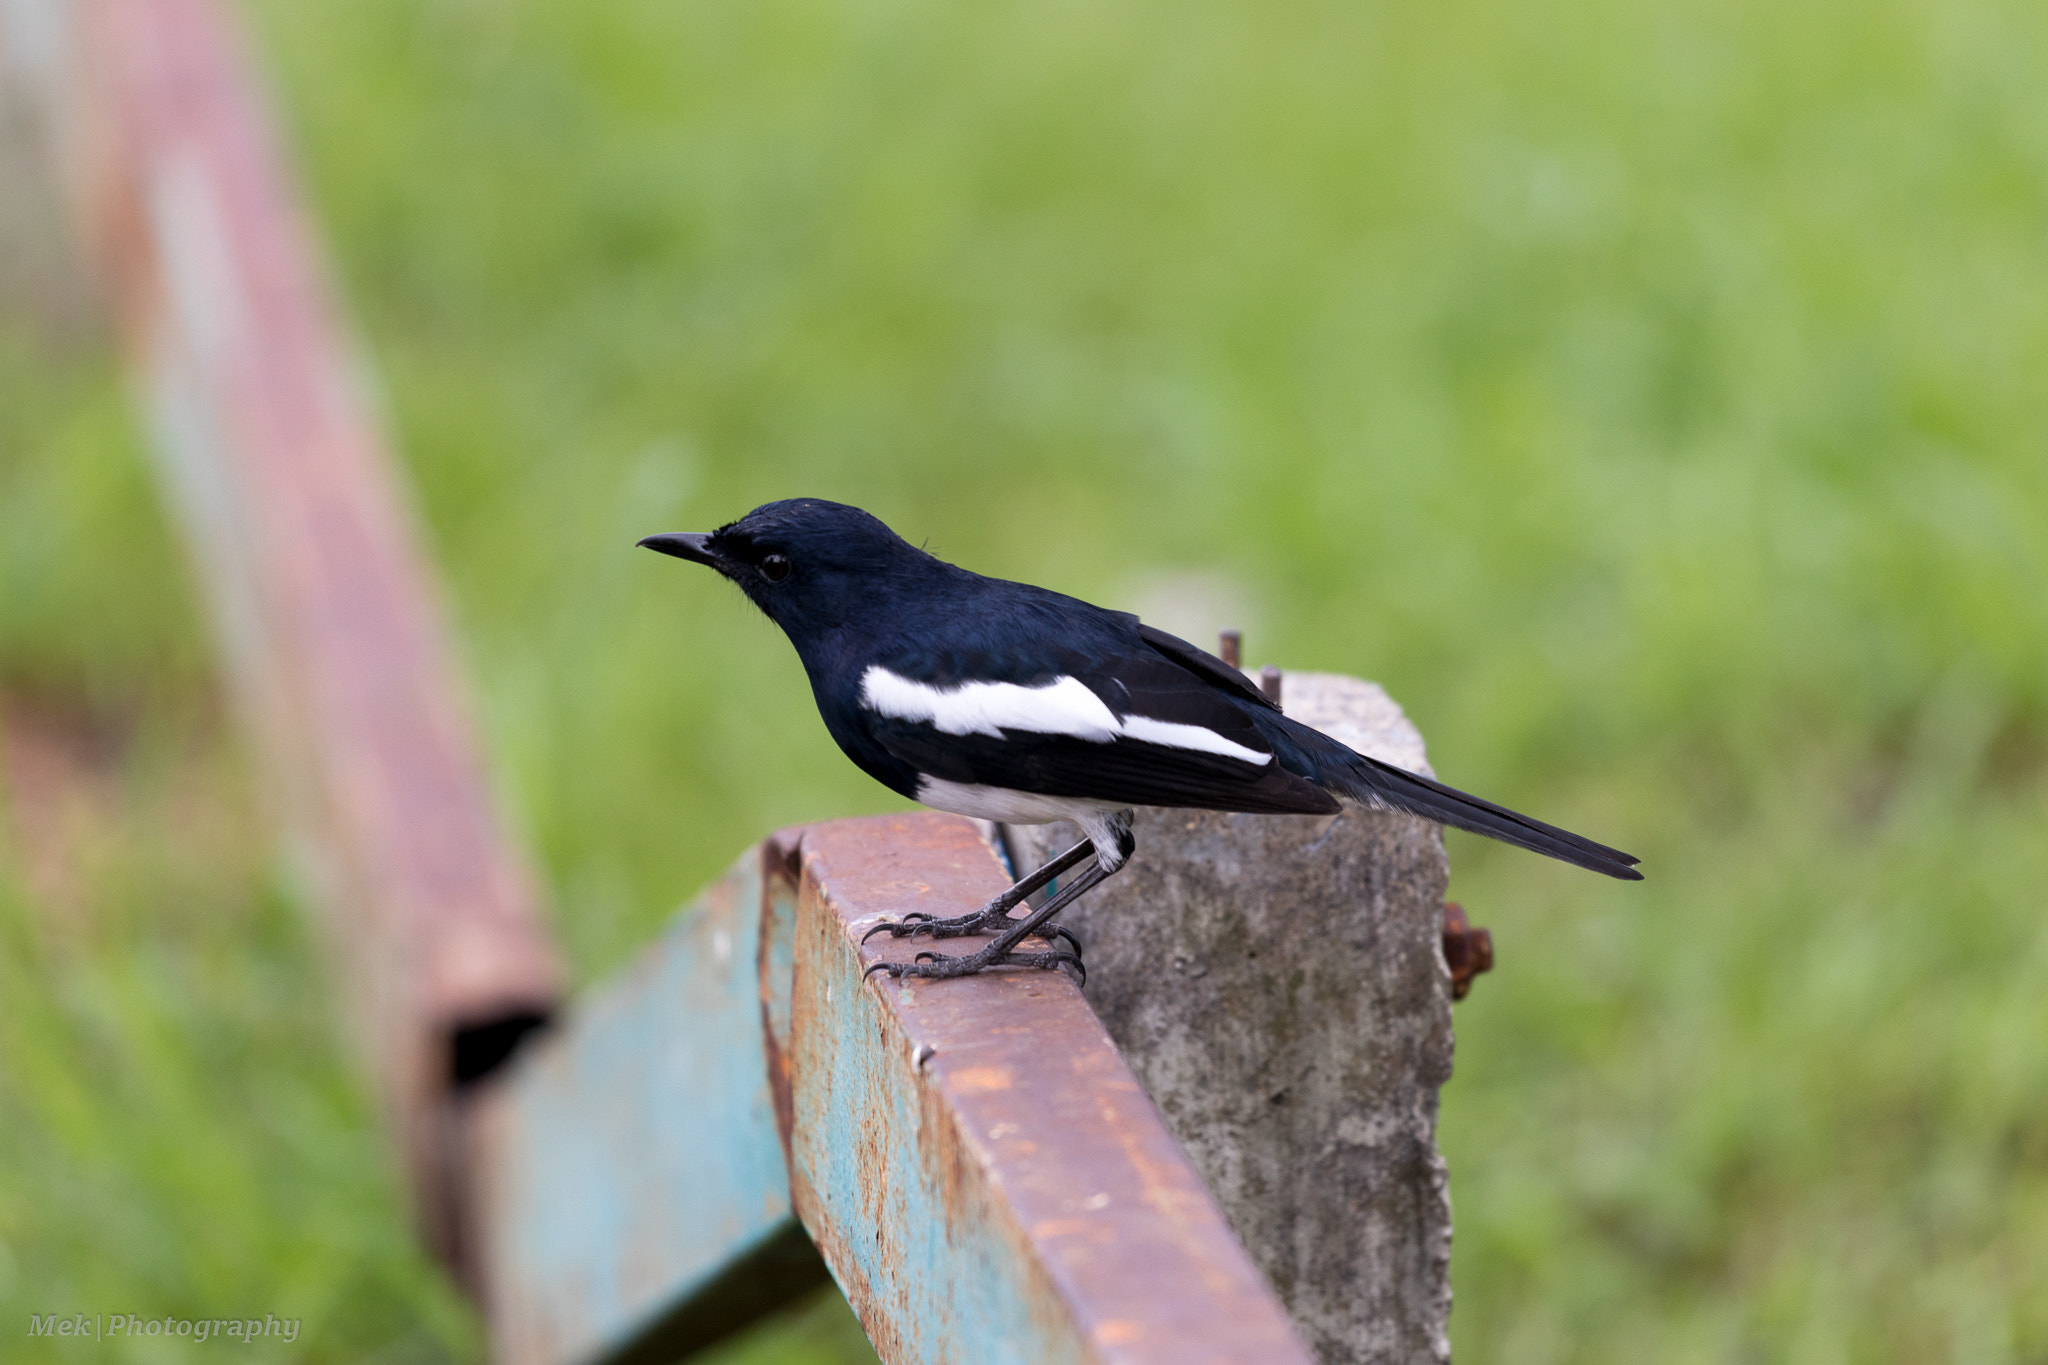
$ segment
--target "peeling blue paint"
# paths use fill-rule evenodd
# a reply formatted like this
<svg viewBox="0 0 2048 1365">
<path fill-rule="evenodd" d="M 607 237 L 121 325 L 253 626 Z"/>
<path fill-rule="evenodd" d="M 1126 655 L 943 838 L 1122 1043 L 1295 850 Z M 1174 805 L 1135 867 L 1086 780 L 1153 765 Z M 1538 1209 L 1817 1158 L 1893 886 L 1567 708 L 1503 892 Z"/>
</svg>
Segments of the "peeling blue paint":
<svg viewBox="0 0 2048 1365">
<path fill-rule="evenodd" d="M 501 1358 L 555 1362 L 590 1358 L 626 1340 L 707 1284 L 730 1262 L 784 1231 L 791 1217 L 787 1170 L 767 1077 L 760 994 L 760 853 L 752 850 L 690 906 L 639 962 L 571 1015 L 566 1025 L 520 1060 L 485 1118 L 487 1165 L 483 1194 L 493 1325 Z"/>
</svg>

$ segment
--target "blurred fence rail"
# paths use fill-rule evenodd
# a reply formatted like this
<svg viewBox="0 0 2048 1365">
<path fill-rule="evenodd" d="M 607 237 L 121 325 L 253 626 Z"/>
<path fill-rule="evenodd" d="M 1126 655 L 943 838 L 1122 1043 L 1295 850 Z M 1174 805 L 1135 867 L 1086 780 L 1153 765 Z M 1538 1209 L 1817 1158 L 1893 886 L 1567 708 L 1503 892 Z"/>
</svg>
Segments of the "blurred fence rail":
<svg viewBox="0 0 2048 1365">
<path fill-rule="evenodd" d="M 458 1256 L 449 1109 L 456 1082 L 553 1009 L 562 975 L 539 920 L 534 882 L 496 813 L 449 650 L 438 590 L 352 345 L 338 314 L 240 33 L 213 0 L 11 0 L 0 12 L 11 101 L 31 109 L 51 145 L 91 259 L 104 278 L 147 414 L 153 453 L 195 553 L 236 704 L 254 741 L 264 787 L 316 906 L 355 1039 L 395 1128 L 429 1236 L 445 1255 Z"/>
<path fill-rule="evenodd" d="M 1155 812 L 1136 868 L 1090 908 L 1110 949 L 1086 999 L 1063 975 L 999 973 L 946 983 L 864 979 L 867 964 L 918 945 L 858 941 L 878 917 L 970 909 L 1006 881 L 996 843 L 1028 855 L 1030 835 L 927 814 L 837 822 L 784 833 L 751 852 L 630 970 L 505 1064 L 559 1010 L 562 973 L 528 868 L 496 813 L 449 642 L 440 591 L 239 32 L 218 0 L 9 0 L 0 7 L 0 92 L 43 136 L 129 353 L 164 484 L 194 551 L 228 677 L 277 820 L 316 909 L 356 1047 L 382 1098 L 429 1240 L 486 1304 L 497 1357 L 520 1362 L 668 1359 L 719 1338 L 831 1275 L 885 1359 L 1163 1362 L 1444 1360 L 1449 1212 L 1434 1137 L 1435 1093 L 1449 1066 L 1449 983 L 1441 947 L 1442 846 L 1428 827 L 1388 815 L 1231 823 Z M 1376 688 L 1301 678 L 1293 702 L 1414 755 L 1421 741 Z M 1155 971 L 1170 949 L 1164 925 L 1199 962 L 1181 978 Z"/>
</svg>

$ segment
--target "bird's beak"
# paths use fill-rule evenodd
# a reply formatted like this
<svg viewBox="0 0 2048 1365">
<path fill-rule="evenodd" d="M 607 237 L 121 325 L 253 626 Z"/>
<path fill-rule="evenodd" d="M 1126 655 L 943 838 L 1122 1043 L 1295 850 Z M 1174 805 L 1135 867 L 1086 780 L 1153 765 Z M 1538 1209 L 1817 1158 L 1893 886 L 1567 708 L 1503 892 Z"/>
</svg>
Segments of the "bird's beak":
<svg viewBox="0 0 2048 1365">
<path fill-rule="evenodd" d="M 637 546 L 652 549 L 664 554 L 692 561 L 718 569 L 724 568 L 721 559 L 709 548 L 711 535 L 703 533 L 668 533 L 647 536 L 638 541 Z"/>
</svg>

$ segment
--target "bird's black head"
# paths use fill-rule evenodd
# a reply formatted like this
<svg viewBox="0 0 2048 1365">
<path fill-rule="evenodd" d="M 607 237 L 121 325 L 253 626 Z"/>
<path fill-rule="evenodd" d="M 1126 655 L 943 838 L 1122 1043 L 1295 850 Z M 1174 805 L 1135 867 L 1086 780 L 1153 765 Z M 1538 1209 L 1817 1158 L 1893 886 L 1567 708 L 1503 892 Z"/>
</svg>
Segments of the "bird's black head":
<svg viewBox="0 0 2048 1365">
<path fill-rule="evenodd" d="M 806 497 L 769 503 L 710 533 L 677 533 L 647 536 L 638 545 L 707 565 L 737 584 L 762 611 L 784 628 L 801 650 L 807 642 L 871 609 L 892 585 L 917 575 L 946 572 L 947 566 L 905 542 L 878 519 L 856 507 Z"/>
</svg>

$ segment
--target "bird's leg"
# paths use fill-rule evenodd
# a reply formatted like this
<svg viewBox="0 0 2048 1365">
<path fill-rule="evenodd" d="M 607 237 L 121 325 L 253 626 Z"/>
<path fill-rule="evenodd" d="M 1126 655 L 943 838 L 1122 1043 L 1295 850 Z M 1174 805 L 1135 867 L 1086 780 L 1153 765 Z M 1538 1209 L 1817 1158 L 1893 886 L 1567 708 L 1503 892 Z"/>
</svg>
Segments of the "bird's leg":
<svg viewBox="0 0 2048 1365">
<path fill-rule="evenodd" d="M 1015 952 L 1016 944 L 1040 929 L 1045 922 L 1111 875 L 1092 861 L 1050 899 L 1024 920 L 1012 922 L 1012 927 L 974 953 L 957 957 L 921 951 L 911 963 L 879 962 L 871 965 L 867 972 L 883 971 L 894 977 L 946 978 L 969 975 L 996 965 L 1019 965 L 1050 969 L 1071 964 L 1085 980 L 1085 966 L 1078 954 L 1062 950 L 1026 953 Z"/>
<path fill-rule="evenodd" d="M 1071 964 L 1085 981 L 1085 966 L 1077 954 L 1060 950 L 1026 953 L 1015 952 L 1016 945 L 1045 925 L 1048 920 L 1122 868 L 1136 846 L 1127 824 L 1115 829 L 1117 860 L 1106 868 L 1099 856 L 1088 863 L 1046 903 L 973 954 L 955 957 L 928 952 L 919 953 L 911 963 L 878 962 L 867 968 L 867 975 L 881 970 L 894 977 L 950 978 L 974 974 L 996 965 L 1018 965 L 1049 969 Z"/>
<path fill-rule="evenodd" d="M 936 919 L 918 912 L 910 912 L 900 920 L 874 925 L 863 937 L 863 942 L 880 932 L 899 938 L 923 934 L 937 939 L 994 932 L 1012 926 L 1010 911 L 1028 897 L 1094 853 L 1092 841 L 1083 839 L 998 895 L 980 909 L 968 915 L 950 919 Z M 1079 952 L 1080 946 L 1069 932 L 1050 925 L 1048 932 L 1063 935 Z"/>
</svg>

